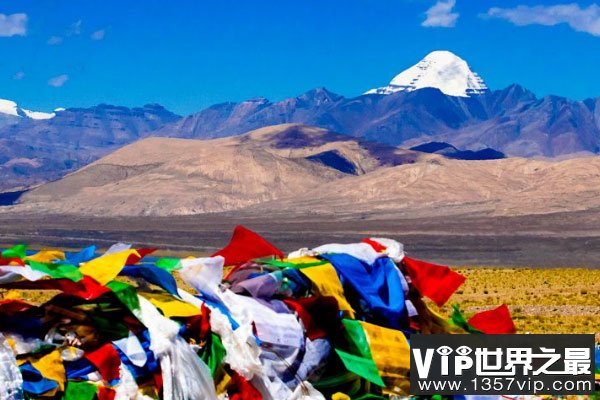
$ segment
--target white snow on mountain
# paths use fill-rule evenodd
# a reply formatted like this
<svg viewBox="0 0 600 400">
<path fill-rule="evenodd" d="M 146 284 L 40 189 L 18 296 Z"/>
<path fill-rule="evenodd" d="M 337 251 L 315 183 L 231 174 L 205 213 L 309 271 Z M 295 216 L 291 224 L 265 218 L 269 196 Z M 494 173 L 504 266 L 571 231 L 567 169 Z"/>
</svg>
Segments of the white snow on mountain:
<svg viewBox="0 0 600 400">
<path fill-rule="evenodd" d="M 54 113 L 49 113 L 29 110 L 21 108 L 15 102 L 10 100 L 0 99 L 0 114 L 16 117 L 33 119 L 37 120 L 52 119 L 56 114 Z"/>
<path fill-rule="evenodd" d="M 3 114 L 14 116 L 19 116 L 18 112 L 18 108 L 16 103 L 12 101 L 8 100 L 0 99 L 0 113 Z"/>
<path fill-rule="evenodd" d="M 41 120 L 49 119 L 53 118 L 57 114 L 53 113 L 48 113 L 36 111 L 32 111 L 24 109 L 21 109 L 26 116 L 32 119 Z"/>
<path fill-rule="evenodd" d="M 412 91 L 423 88 L 437 88 L 445 94 L 452 96 L 468 97 L 472 95 L 481 94 L 488 90 L 487 86 L 481 78 L 474 72 L 470 68 L 466 61 L 449 51 L 434 51 L 429 54 L 418 63 L 393 78 L 389 85 L 369 90 L 364 94 L 390 94 L 401 91 Z"/>
</svg>

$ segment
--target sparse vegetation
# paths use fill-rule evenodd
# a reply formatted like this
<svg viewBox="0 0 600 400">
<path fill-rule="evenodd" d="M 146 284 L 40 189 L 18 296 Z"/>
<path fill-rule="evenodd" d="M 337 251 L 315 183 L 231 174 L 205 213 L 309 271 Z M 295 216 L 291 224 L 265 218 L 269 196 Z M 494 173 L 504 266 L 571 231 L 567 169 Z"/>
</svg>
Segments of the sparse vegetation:
<svg viewBox="0 0 600 400">
<path fill-rule="evenodd" d="M 451 298 L 450 303 L 458 303 L 467 315 L 504 303 L 508 304 L 519 333 L 594 333 L 600 340 L 600 270 L 579 268 L 566 269 L 502 268 L 465 267 L 456 269 L 466 276 L 467 280 L 460 290 Z M 449 304 L 441 310 L 446 313 L 451 312 Z"/>
</svg>

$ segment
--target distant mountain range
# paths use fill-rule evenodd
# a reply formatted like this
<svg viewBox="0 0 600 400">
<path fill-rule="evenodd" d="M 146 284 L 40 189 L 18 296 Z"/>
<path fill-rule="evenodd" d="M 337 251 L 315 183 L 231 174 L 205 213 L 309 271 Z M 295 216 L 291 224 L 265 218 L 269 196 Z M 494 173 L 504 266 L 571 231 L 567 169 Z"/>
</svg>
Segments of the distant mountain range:
<svg viewBox="0 0 600 400">
<path fill-rule="evenodd" d="M 35 210 L 48 210 L 54 213 L 67 213 L 121 215 L 156 215 L 189 214 L 235 210 L 277 199 L 292 194 L 298 194 L 344 177 L 364 175 L 384 168 L 413 163 L 436 156 L 405 150 L 382 144 L 365 142 L 323 129 L 291 124 L 263 128 L 233 137 L 210 140 L 189 140 L 169 138 L 147 138 L 125 147 L 57 181 L 44 184 L 24 194 L 21 199 L 22 207 L 33 206 Z"/>
<path fill-rule="evenodd" d="M 596 154 L 600 151 L 600 99 L 577 101 L 555 96 L 538 99 L 533 93 L 518 85 L 512 85 L 502 90 L 490 91 L 467 97 L 449 96 L 434 88 L 395 92 L 387 95 L 371 94 L 348 99 L 333 93 L 323 88 L 312 90 L 300 96 L 273 103 L 265 99 L 257 99 L 239 103 L 225 103 L 216 105 L 161 128 L 155 133 L 160 136 L 191 138 L 214 138 L 234 135 L 264 126 L 292 122 L 322 127 L 353 136 L 397 146 L 414 146 L 425 142 L 438 141 L 446 142 L 464 150 L 478 150 L 490 147 L 511 156 L 532 157 L 536 156 L 555 157 L 581 153 Z"/>
<path fill-rule="evenodd" d="M 186 215 L 221 212 L 236 216 L 291 218 L 310 215 L 358 220 L 367 216 L 384 220 L 391 216 L 417 217 L 471 215 L 496 215 L 510 216 L 587 210 L 600 207 L 597 189 L 600 185 L 600 157 L 579 158 L 555 162 L 518 158 L 478 161 L 455 160 L 436 154 L 427 154 L 354 138 L 320 128 L 291 124 L 262 128 L 239 136 L 209 140 L 196 140 L 169 138 L 147 138 L 126 146 L 99 160 L 57 181 L 44 184 L 25 193 L 11 210 L 29 215 L 39 213 L 104 216 L 167 215 Z M 399 229 L 411 229 L 409 224 Z"/>
<path fill-rule="evenodd" d="M 4 125 L 0 125 L 0 190 L 26 187 L 62 177 L 68 172 L 78 169 L 122 146 L 133 142 L 168 123 L 174 122 L 182 118 L 158 105 L 149 105 L 139 108 L 132 108 L 100 105 L 92 108 L 72 108 L 64 110 L 57 110 L 52 117 L 45 119 L 36 119 L 26 116 L 4 116 Z"/>
<path fill-rule="evenodd" d="M 509 156 L 534 157 L 573 157 L 600 153 L 600 98 L 578 101 L 556 96 L 537 97 L 522 86 L 513 85 L 501 90 L 489 90 L 481 78 L 471 70 L 466 62 L 450 52 L 436 51 L 391 80 L 389 85 L 368 91 L 359 97 L 347 98 L 322 88 L 313 89 L 297 97 L 274 102 L 261 98 L 235 103 L 216 104 L 192 115 L 181 117 L 158 105 L 131 108 L 105 105 L 87 108 L 58 109 L 51 113 L 40 113 L 24 109 L 9 101 L 0 101 L 0 190 L 18 189 L 61 177 L 125 145 L 149 136 L 208 139 L 237 135 L 262 127 L 287 123 L 299 123 L 323 128 L 356 138 L 394 146 L 413 147 L 433 142 L 445 143 L 459 151 L 476 152 L 487 149 Z"/>
</svg>

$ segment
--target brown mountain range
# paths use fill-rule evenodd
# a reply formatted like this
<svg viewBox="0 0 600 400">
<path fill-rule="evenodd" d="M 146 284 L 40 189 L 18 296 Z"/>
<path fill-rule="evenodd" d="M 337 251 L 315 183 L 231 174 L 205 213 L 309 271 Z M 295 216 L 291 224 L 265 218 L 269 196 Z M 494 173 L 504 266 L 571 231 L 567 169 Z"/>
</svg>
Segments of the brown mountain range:
<svg viewBox="0 0 600 400">
<path fill-rule="evenodd" d="M 220 212 L 254 215 L 350 215 L 368 214 L 374 217 L 389 215 L 424 216 L 469 214 L 474 215 L 524 215 L 585 210 L 600 206 L 597 190 L 600 185 L 600 157 L 587 157 L 562 161 L 545 161 L 519 158 L 479 161 L 452 160 L 439 155 L 421 153 L 361 140 L 322 129 L 300 125 L 286 124 L 259 129 L 240 136 L 210 140 L 148 138 L 129 145 L 57 181 L 45 184 L 25 194 L 13 209 L 19 211 L 95 215 L 183 215 Z"/>
</svg>

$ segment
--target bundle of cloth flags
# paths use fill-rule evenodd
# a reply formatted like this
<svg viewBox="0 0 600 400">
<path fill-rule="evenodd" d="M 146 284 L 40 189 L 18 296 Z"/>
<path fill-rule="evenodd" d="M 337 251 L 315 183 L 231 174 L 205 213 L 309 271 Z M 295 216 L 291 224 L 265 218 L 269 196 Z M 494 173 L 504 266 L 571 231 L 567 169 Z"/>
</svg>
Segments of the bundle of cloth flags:
<svg viewBox="0 0 600 400">
<path fill-rule="evenodd" d="M 154 258 L 152 249 L 116 244 L 100 255 L 93 246 L 74 253 L 51 250 L 31 252 L 22 244 L 2 251 L 0 259 L 0 358 L 0 400 L 30 398 L 73 399 L 244 399 L 370 399 L 409 396 L 409 343 L 411 334 L 462 333 L 512 333 L 516 330 L 505 305 L 466 318 L 456 306 L 448 319 L 433 310 L 445 304 L 466 278 L 451 269 L 405 256 L 402 244 L 390 239 L 370 238 L 354 244 L 329 244 L 311 249 L 301 249 L 286 255 L 252 231 L 238 225 L 229 244 L 208 258 Z M 41 297 L 33 303 L 23 300 L 29 292 Z"/>
</svg>

